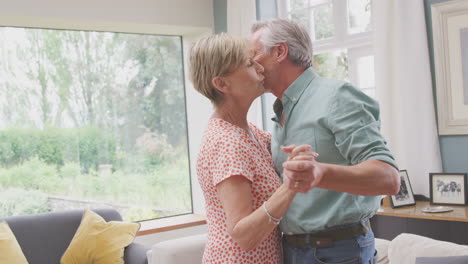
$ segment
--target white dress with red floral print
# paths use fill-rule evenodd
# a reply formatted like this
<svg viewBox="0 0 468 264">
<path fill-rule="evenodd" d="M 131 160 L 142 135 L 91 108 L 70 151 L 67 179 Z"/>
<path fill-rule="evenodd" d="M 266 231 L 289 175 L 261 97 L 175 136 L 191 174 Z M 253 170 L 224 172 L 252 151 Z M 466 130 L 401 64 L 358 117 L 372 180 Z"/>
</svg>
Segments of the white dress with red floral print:
<svg viewBox="0 0 468 264">
<path fill-rule="evenodd" d="M 275 264 L 282 263 L 282 257 L 279 231 L 277 227 L 258 247 L 249 251 L 243 250 L 239 246 L 227 232 L 226 216 L 217 194 L 216 185 L 228 178 L 235 175 L 242 175 L 252 183 L 253 209 L 259 208 L 275 191 L 280 186 L 281 182 L 274 169 L 270 150 L 271 135 L 257 128 L 252 124 L 248 125 L 258 142 L 254 141 L 245 130 L 222 119 L 211 118 L 204 134 L 197 162 L 197 169 L 198 179 L 204 194 L 208 228 L 208 238 L 203 257 L 203 263 L 236 264 L 267 264 Z"/>
</svg>

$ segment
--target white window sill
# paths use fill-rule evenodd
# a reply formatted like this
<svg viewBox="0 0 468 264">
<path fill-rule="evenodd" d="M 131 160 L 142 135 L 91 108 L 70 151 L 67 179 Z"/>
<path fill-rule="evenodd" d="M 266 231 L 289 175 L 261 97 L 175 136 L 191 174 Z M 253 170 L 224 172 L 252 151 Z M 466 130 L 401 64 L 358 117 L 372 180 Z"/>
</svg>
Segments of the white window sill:
<svg viewBox="0 0 468 264">
<path fill-rule="evenodd" d="M 150 234 L 163 232 L 185 228 L 190 227 L 202 225 L 206 225 L 206 218 L 204 215 L 196 214 L 186 214 L 188 215 L 183 215 L 152 220 L 140 222 L 141 226 L 137 236 L 141 236 Z"/>
</svg>

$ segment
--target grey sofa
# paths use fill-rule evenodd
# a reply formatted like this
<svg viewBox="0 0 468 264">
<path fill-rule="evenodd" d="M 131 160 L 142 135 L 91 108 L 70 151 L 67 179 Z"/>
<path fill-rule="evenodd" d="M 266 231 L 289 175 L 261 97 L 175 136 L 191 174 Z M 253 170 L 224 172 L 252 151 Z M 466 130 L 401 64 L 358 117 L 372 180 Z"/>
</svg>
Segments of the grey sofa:
<svg viewBox="0 0 468 264">
<path fill-rule="evenodd" d="M 81 221 L 84 210 L 68 210 L 70 211 L 55 212 L 32 215 L 16 216 L 4 218 L 0 218 L 0 221 L 6 221 L 17 239 L 25 256 L 30 264 L 59 264 L 62 256 L 66 250 L 76 231 Z M 124 259 L 126 264 L 148 264 L 146 254 L 147 250 L 144 246 L 134 243 L 125 248 Z M 122 221 L 121 215 L 115 209 L 92 209 L 107 221 Z"/>
</svg>

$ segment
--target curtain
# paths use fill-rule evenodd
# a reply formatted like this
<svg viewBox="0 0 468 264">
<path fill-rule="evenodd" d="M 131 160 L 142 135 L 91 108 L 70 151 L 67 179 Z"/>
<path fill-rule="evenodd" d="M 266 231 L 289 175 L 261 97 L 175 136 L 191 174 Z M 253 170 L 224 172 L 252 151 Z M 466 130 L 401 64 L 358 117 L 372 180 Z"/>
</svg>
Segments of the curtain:
<svg viewBox="0 0 468 264">
<path fill-rule="evenodd" d="M 422 194 L 429 197 L 429 172 L 442 172 L 440 149 L 436 125 L 436 119 L 433 95 L 423 1 L 419 0 L 373 0 L 375 64 L 376 76 L 376 94 L 381 107 L 382 131 L 392 152 L 396 158 L 400 169 L 407 169 L 414 194 Z"/>
<path fill-rule="evenodd" d="M 240 35 L 246 37 L 250 36 L 250 28 L 252 24 L 256 21 L 256 1 L 250 0 L 227 0 L 227 29 L 228 33 L 236 35 Z"/>
</svg>

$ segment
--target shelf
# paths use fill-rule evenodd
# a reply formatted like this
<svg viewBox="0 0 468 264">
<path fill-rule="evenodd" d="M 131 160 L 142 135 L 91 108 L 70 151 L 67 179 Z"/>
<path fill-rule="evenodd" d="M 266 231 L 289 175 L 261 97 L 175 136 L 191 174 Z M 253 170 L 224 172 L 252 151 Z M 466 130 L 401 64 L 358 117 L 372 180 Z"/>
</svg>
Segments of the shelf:
<svg viewBox="0 0 468 264">
<path fill-rule="evenodd" d="M 468 206 L 447 206 L 455 209 L 451 212 L 437 213 L 426 213 L 422 212 L 423 208 L 431 206 L 429 202 L 421 201 L 417 201 L 415 206 L 410 206 L 398 208 L 393 208 L 385 205 L 381 207 L 377 213 L 377 215 L 392 216 L 396 217 L 413 218 L 423 219 L 440 220 L 451 221 L 464 222 L 468 222 Z M 438 205 L 431 205 L 436 206 Z"/>
</svg>

